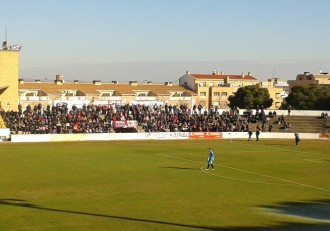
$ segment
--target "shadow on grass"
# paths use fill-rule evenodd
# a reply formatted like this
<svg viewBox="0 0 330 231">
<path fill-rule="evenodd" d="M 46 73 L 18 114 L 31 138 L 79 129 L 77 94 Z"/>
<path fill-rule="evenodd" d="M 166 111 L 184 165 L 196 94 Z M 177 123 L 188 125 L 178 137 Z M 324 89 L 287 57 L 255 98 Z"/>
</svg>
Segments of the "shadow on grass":
<svg viewBox="0 0 330 231">
<path fill-rule="evenodd" d="M 316 220 L 326 222 L 330 224 L 330 199 L 325 199 L 327 200 L 320 200 L 304 202 L 283 202 L 273 206 L 265 206 L 262 208 L 268 209 L 274 213 L 284 215 L 294 216 L 299 217 L 305 219 Z"/>
<path fill-rule="evenodd" d="M 296 145 L 294 142 L 294 141 L 291 143 L 271 143 L 266 145 L 269 146 L 274 146 L 278 147 L 289 146 L 295 147 Z"/>
<path fill-rule="evenodd" d="M 67 210 L 50 208 L 42 207 L 35 204 L 29 203 L 27 201 L 19 199 L 0 199 L 0 206 L 11 206 L 41 210 L 47 211 L 64 213 L 71 214 L 77 214 L 81 215 L 107 218 L 131 221 L 150 223 L 168 226 L 179 227 L 193 229 L 205 230 L 216 231 L 237 231 L 241 230 L 250 231 L 261 231 L 265 230 L 288 231 L 296 230 L 303 231 L 315 231 L 330 230 L 330 224 L 324 224 L 320 223 L 316 224 L 304 223 L 281 223 L 277 226 L 265 227 L 213 227 L 184 224 L 175 223 L 171 222 L 159 221 L 127 217 L 102 214 L 93 213 L 76 211 Z M 283 203 L 284 207 L 299 206 L 299 203 Z M 329 216 L 329 211 L 324 211 L 327 213 L 326 218 L 330 217 Z M 329 201 L 325 201 L 326 204 L 329 205 Z M 266 208 L 275 208 L 273 207 L 263 207 Z M 325 202 L 321 202 L 322 204 Z"/>
<path fill-rule="evenodd" d="M 185 170 L 201 170 L 198 168 L 194 168 L 180 167 L 160 167 L 163 168 L 170 169 Z"/>
</svg>

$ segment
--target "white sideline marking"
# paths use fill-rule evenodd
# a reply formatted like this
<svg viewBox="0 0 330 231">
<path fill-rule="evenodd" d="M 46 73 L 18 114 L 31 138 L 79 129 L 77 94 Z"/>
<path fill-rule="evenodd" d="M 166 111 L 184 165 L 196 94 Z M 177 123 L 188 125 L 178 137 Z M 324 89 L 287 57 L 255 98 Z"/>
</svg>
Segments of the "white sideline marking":
<svg viewBox="0 0 330 231">
<path fill-rule="evenodd" d="M 330 155 L 315 153 L 309 152 L 297 150 L 287 149 L 273 147 L 267 146 L 258 146 L 260 147 L 258 148 L 263 148 L 267 149 L 283 151 L 287 152 L 291 152 L 300 153 L 304 155 L 313 156 L 321 158 L 328 158 L 329 156 Z M 238 141 L 235 143 L 239 143 L 238 142 L 241 144 L 242 144 L 246 146 L 251 146 L 253 145 L 249 144 L 248 142 L 242 142 Z M 254 147 L 259 147 L 255 145 L 254 145 L 253 146 Z"/>
<path fill-rule="evenodd" d="M 239 178 L 235 178 L 223 176 L 222 175 L 214 174 L 212 170 L 207 171 L 206 169 L 205 171 L 205 167 L 201 167 L 201 170 L 206 173 L 217 177 L 233 180 L 238 181 L 252 183 L 260 184 L 277 185 L 290 186 L 294 186 L 291 184 L 273 183 L 267 182 L 254 181 L 248 180 L 244 180 Z"/>
<path fill-rule="evenodd" d="M 271 176 L 257 173 L 249 171 L 231 167 L 222 165 L 218 165 L 214 164 L 214 166 L 219 166 L 225 168 L 242 172 L 259 176 L 263 176 L 264 177 L 281 181 L 295 185 L 311 188 L 322 191 L 329 192 L 330 194 L 330 190 L 313 186 L 301 183 L 288 180 L 281 178 Z M 156 153 L 154 154 L 156 155 L 163 156 L 165 157 L 177 159 L 186 161 L 198 163 L 203 163 L 204 165 L 204 162 L 191 160 L 183 158 L 175 157 L 173 156 Z"/>
<path fill-rule="evenodd" d="M 316 163 L 326 163 L 318 160 L 308 159 L 303 159 L 306 161 Z"/>
</svg>

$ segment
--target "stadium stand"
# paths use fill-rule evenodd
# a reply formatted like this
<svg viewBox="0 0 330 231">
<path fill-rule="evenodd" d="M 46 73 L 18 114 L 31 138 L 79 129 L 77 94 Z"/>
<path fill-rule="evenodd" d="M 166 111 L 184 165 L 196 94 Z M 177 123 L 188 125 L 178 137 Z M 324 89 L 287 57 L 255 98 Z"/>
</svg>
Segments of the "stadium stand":
<svg viewBox="0 0 330 231">
<path fill-rule="evenodd" d="M 85 105 L 81 108 L 73 107 L 69 108 L 65 105 L 60 105 L 44 108 L 40 105 L 33 108 L 29 106 L 23 110 L 3 112 L 4 118 L 4 123 L 10 130 L 12 134 L 59 134 L 82 133 L 139 132 L 247 132 L 250 130 L 255 131 L 259 128 L 261 132 L 285 132 L 318 133 L 325 132 L 330 127 L 327 119 L 311 116 L 291 116 L 277 115 L 273 113 L 265 114 L 264 110 L 256 111 L 253 115 L 252 111 L 244 111 L 243 115 L 239 115 L 238 111 L 234 109 L 220 112 L 216 109 L 202 112 L 198 110 L 190 110 L 184 105 L 177 106 L 165 105 L 156 105 L 152 106 L 138 105 Z"/>
<path fill-rule="evenodd" d="M 326 120 L 321 119 L 320 117 L 310 116 L 285 116 L 283 121 L 281 123 L 280 117 L 276 118 L 272 118 L 269 122 L 273 125 L 273 131 L 276 132 L 294 132 L 296 131 L 306 133 L 320 133 L 325 131 L 326 129 Z"/>
</svg>

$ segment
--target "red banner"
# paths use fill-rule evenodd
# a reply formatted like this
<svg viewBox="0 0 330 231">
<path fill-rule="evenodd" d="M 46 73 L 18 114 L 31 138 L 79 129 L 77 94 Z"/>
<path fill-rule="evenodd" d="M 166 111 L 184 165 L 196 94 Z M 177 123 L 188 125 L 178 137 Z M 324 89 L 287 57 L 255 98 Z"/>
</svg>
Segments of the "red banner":
<svg viewBox="0 0 330 231">
<path fill-rule="evenodd" d="M 125 120 L 123 121 L 112 121 L 112 126 L 114 129 L 119 128 L 124 128 L 129 127 L 127 125 L 127 121 Z"/>
<path fill-rule="evenodd" d="M 112 126 L 114 129 L 119 128 L 137 128 L 137 121 L 135 120 L 125 120 L 121 121 L 112 121 Z"/>
<path fill-rule="evenodd" d="M 220 132 L 192 132 L 190 133 L 189 134 L 189 139 L 221 139 L 222 137 L 222 133 Z"/>
</svg>

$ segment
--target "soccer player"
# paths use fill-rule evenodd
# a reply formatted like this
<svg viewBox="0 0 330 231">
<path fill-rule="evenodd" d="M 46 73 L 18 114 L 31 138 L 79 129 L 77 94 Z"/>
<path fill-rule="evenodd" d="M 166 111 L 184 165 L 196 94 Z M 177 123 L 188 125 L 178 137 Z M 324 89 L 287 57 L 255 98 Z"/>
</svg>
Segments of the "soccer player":
<svg viewBox="0 0 330 231">
<path fill-rule="evenodd" d="M 209 152 L 208 163 L 206 170 L 209 170 L 209 166 L 211 165 L 213 171 L 214 169 L 213 163 L 214 159 L 214 154 L 211 148 L 209 148 Z"/>
</svg>

